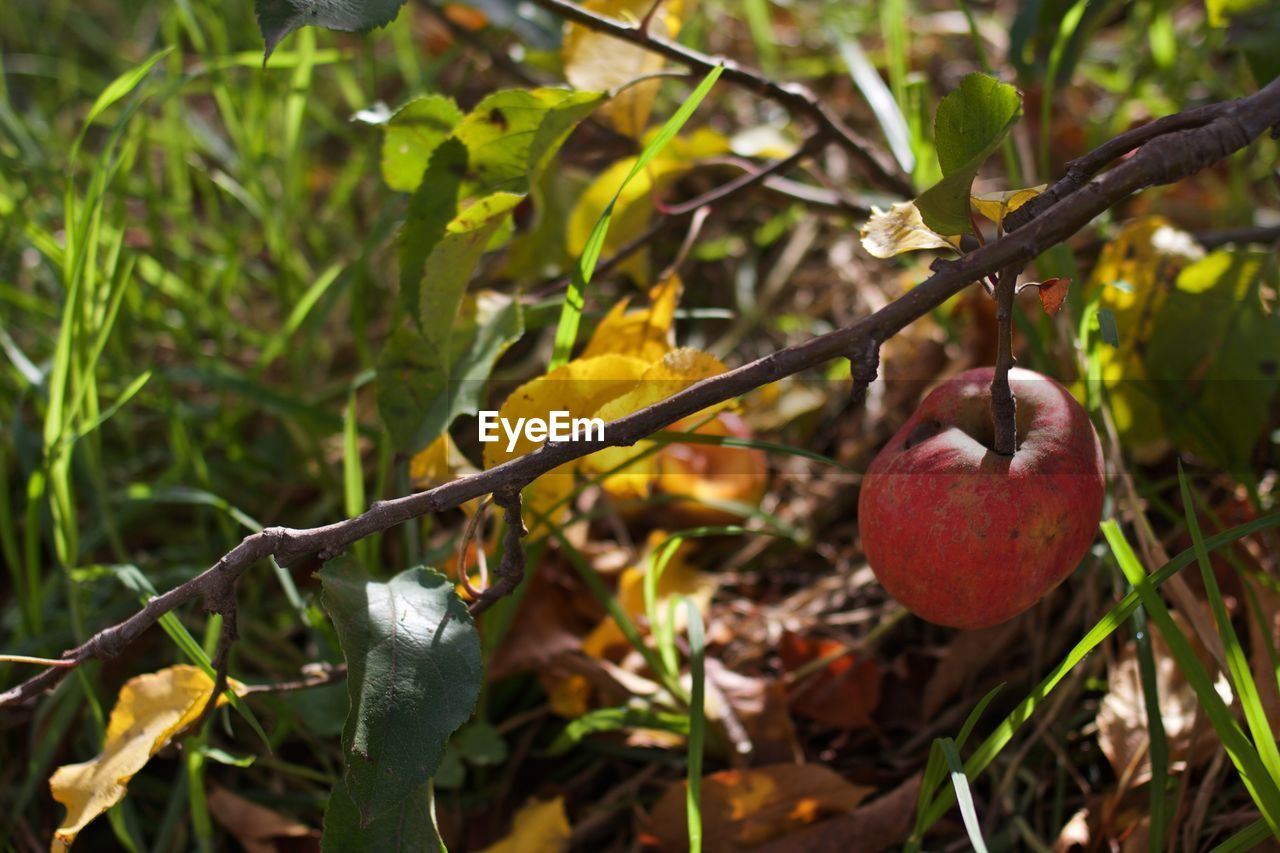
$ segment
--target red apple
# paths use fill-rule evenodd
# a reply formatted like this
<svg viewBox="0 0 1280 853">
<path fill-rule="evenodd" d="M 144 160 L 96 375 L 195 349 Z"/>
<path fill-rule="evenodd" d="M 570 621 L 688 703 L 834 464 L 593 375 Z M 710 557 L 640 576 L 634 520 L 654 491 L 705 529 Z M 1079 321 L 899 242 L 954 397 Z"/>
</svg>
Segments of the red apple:
<svg viewBox="0 0 1280 853">
<path fill-rule="evenodd" d="M 1103 505 L 1105 479 L 1101 445 L 1086 412 L 1060 383 L 1034 372 L 1014 367 L 1009 378 L 1017 403 L 1017 451 L 1010 457 L 994 452 L 990 389 L 994 368 L 967 370 L 931 392 L 870 465 L 859 492 L 858 518 L 862 544 L 869 564 L 885 589 L 912 612 L 931 622 L 959 628 L 980 628 L 1003 622 L 1031 607 L 1072 572 L 1095 539 Z"/>
</svg>

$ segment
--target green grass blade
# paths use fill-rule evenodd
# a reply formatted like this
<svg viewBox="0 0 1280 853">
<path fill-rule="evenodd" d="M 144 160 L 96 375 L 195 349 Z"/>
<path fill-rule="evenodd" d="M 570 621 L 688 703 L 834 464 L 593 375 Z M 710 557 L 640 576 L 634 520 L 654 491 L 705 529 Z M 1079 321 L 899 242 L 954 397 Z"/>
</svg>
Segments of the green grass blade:
<svg viewBox="0 0 1280 853">
<path fill-rule="evenodd" d="M 634 622 L 600 578 L 580 550 L 573 546 L 557 525 L 548 522 L 544 515 L 531 508 L 525 507 L 557 542 L 582 581 L 605 608 L 629 643 L 641 656 L 673 697 L 682 702 L 687 702 L 689 697 L 676 676 L 669 673 L 658 655 L 645 643 Z"/>
<path fill-rule="evenodd" d="M 1255 848 L 1271 836 L 1271 832 L 1265 820 L 1259 819 L 1233 835 L 1223 842 L 1212 849 L 1211 853 L 1241 853 Z"/>
<path fill-rule="evenodd" d="M 1045 91 L 1042 97 L 1040 115 L 1039 178 L 1045 182 L 1051 179 L 1049 172 L 1049 148 L 1051 111 L 1060 65 L 1068 44 L 1080 23 L 1090 0 L 1078 0 L 1062 17 L 1056 37 L 1051 49 L 1045 80 Z"/>
<path fill-rule="evenodd" d="M 646 439 L 662 444 L 699 444 L 758 450 L 789 455 L 807 459 L 835 468 L 853 473 L 852 469 L 827 456 L 812 451 L 783 444 L 734 436 L 724 436 L 665 430 L 660 430 Z"/>
<path fill-rule="evenodd" d="M 1148 749 L 1152 772 L 1150 783 L 1150 827 L 1148 839 L 1149 853 L 1157 853 L 1165 849 L 1166 809 L 1166 795 L 1168 772 L 1168 747 L 1160 705 L 1155 663 L 1145 611 L 1139 606 L 1131 618 L 1134 634 L 1145 708 L 1147 716 L 1149 745 Z"/>
<path fill-rule="evenodd" d="M 363 466 L 358 443 L 359 438 L 356 399 L 356 393 L 353 389 L 349 394 L 344 419 L 343 468 L 344 506 L 347 517 L 353 517 L 363 512 L 366 508 L 366 503 Z M 366 538 L 356 543 L 355 550 L 362 563 L 366 566 L 372 568 L 372 540 Z"/>
<path fill-rule="evenodd" d="M 950 776 L 960 809 L 963 822 L 971 844 L 976 853 L 987 853 L 987 848 L 981 832 L 968 780 L 954 741 L 949 738 L 940 738 L 939 745 L 950 772 Z"/>
<path fill-rule="evenodd" d="M 691 683 L 689 707 L 690 727 L 688 746 L 687 794 L 686 798 L 689 846 L 691 853 L 701 853 L 703 835 L 701 813 L 701 786 L 705 732 L 704 696 L 705 686 L 705 670 L 704 663 L 705 645 L 702 618 L 696 603 L 687 596 L 682 599 L 687 612 Z"/>
<path fill-rule="evenodd" d="M 1006 684 L 1002 683 L 992 689 L 977 703 L 964 722 L 955 741 L 957 748 L 962 748 L 965 744 L 973 729 L 988 705 L 1003 688 Z"/>
<path fill-rule="evenodd" d="M 926 809 L 933 796 L 946 777 L 946 762 L 941 747 L 940 739 L 934 740 L 922 779 L 916 810 L 917 818 L 913 834 L 907 844 L 908 848 L 917 849 L 927 828 L 924 824 L 926 816 Z M 1006 684 L 1001 683 L 989 691 L 974 707 L 965 720 L 955 740 L 957 750 L 964 746 L 985 709 Z"/>
<path fill-rule="evenodd" d="M 161 627 L 179 649 L 191 662 L 198 666 L 212 679 L 216 676 L 211 658 L 200 643 L 195 639 L 174 613 L 170 612 L 161 616 L 158 622 Z M 135 565 L 112 567 L 114 575 L 129 589 L 138 595 L 141 603 L 145 604 L 158 593 L 149 580 Z M 260 737 L 268 752 L 272 751 L 270 739 L 252 711 L 240 696 L 228 689 L 225 695 L 231 705 L 246 721 L 254 732 Z"/>
<path fill-rule="evenodd" d="M 85 128 L 92 124 L 105 110 L 133 91 L 157 63 L 171 52 L 174 48 L 168 47 L 153 54 L 140 64 L 118 76 L 104 88 L 89 111 L 83 123 Z"/>
<path fill-rule="evenodd" d="M 1197 657 L 1189 641 L 1177 626 L 1155 589 L 1149 584 L 1147 576 L 1116 522 L 1109 519 L 1102 524 L 1103 532 L 1126 578 L 1135 586 L 1150 617 L 1156 623 L 1180 669 L 1194 690 L 1201 706 L 1217 733 L 1233 763 L 1273 832 L 1280 833 L 1280 790 L 1274 778 L 1270 776 L 1258 751 L 1239 727 L 1226 704 L 1214 689 L 1213 681 Z M 1197 550 L 1204 551 L 1203 541 Z"/>
<path fill-rule="evenodd" d="M 575 267 L 565 298 L 556 332 L 550 369 L 554 370 L 568 361 L 576 339 L 584 303 L 584 292 L 591 279 L 603 248 L 617 199 L 627 184 L 659 154 L 681 129 L 714 85 L 723 70 L 723 65 L 712 69 L 689 97 L 642 151 L 636 162 L 619 187 L 590 234 L 578 263 Z"/>
</svg>

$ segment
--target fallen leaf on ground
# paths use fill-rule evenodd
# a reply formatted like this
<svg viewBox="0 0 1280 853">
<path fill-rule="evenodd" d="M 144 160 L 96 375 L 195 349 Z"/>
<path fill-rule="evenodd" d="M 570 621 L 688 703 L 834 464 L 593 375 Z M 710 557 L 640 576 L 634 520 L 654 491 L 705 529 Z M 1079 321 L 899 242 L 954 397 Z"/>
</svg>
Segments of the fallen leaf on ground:
<svg viewBox="0 0 1280 853">
<path fill-rule="evenodd" d="M 565 809 L 563 796 L 548 800 L 529 799 L 515 814 L 510 834 L 499 842 L 483 849 L 482 853 L 554 853 L 568 849 L 571 830 Z"/>
<path fill-rule="evenodd" d="M 835 727 L 854 730 L 868 725 L 880 699 L 881 670 L 874 658 L 861 658 L 853 651 L 836 659 L 821 669 L 800 679 L 789 688 L 791 706 L 795 713 Z M 842 643 L 827 638 L 809 638 L 787 631 L 782 637 L 779 652 L 784 670 L 791 672 L 845 648 Z"/>
<path fill-rule="evenodd" d="M 803 756 L 788 707 L 785 687 L 778 680 L 763 676 L 748 676 L 732 670 L 713 657 L 706 659 L 707 682 L 706 711 L 708 719 L 722 724 L 727 731 L 731 731 L 731 717 L 739 724 L 746 743 L 734 743 L 737 748 L 747 747 L 749 751 L 739 757 L 748 764 L 765 764 L 795 761 Z"/>
<path fill-rule="evenodd" d="M 277 853 L 282 842 L 287 840 L 290 851 L 319 850 L 320 831 L 300 823 L 280 813 L 233 793 L 225 788 L 209 782 L 207 799 L 210 815 L 231 833 L 247 853 Z"/>
<path fill-rule="evenodd" d="M 1108 674 L 1109 690 L 1099 706 L 1097 717 L 1099 747 L 1111 764 L 1117 779 L 1126 780 L 1131 788 L 1151 779 L 1148 720 L 1136 646 L 1131 640 L 1124 647 Z M 1169 755 L 1169 771 L 1175 773 L 1208 760 L 1219 746 L 1217 737 L 1192 688 L 1183 675 L 1159 631 L 1153 629 L 1151 636 L 1157 691 Z M 1195 642 L 1195 635 L 1187 627 L 1181 616 L 1174 613 L 1185 634 Z M 1214 669 L 1207 655 L 1197 646 L 1197 653 L 1211 673 Z M 1220 694 L 1226 687 L 1220 675 L 1218 686 Z"/>
<path fill-rule="evenodd" d="M 630 310 L 630 299 L 623 299 L 617 302 L 598 326 L 579 358 L 588 358 L 612 353 L 640 358 L 650 362 L 659 361 L 674 348 L 673 339 L 674 314 L 683 288 L 680 277 L 673 272 L 649 290 L 650 306 Z"/>
<path fill-rule="evenodd" d="M 779 764 L 743 770 L 723 771 L 705 776 L 702 781 L 702 818 L 705 853 L 727 853 L 782 837 L 797 829 L 837 815 L 852 813 L 873 789 L 851 784 L 833 771 L 816 764 Z M 664 850 L 688 850 L 685 782 L 677 782 L 668 787 L 651 813 L 650 832 Z"/>
<path fill-rule="evenodd" d="M 125 797 L 127 783 L 156 753 L 199 717 L 214 686 L 213 681 L 202 669 L 189 665 L 176 665 L 159 671 L 134 677 L 122 686 L 110 715 L 102 753 L 91 761 L 59 767 L 49 780 L 53 798 L 67 808 L 67 814 L 54 835 L 53 849 L 67 849 L 86 825 Z M 228 678 L 228 687 L 240 695 L 246 686 Z M 226 703 L 225 695 L 217 699 L 219 706 Z"/>
<path fill-rule="evenodd" d="M 886 794 L 871 801 L 862 803 L 850 814 L 833 818 L 771 842 L 756 849 L 753 853 L 790 853 L 801 850 L 805 853 L 878 853 L 885 850 L 898 848 L 908 837 L 913 827 L 922 777 L 917 773 Z"/>
</svg>

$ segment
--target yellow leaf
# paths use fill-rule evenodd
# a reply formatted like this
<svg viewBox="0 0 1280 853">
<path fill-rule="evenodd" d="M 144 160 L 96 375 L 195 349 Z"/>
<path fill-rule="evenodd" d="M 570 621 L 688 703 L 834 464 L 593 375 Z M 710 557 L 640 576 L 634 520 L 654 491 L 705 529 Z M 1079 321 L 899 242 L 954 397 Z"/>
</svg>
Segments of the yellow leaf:
<svg viewBox="0 0 1280 853">
<path fill-rule="evenodd" d="M 655 79 L 628 85 L 631 81 L 662 70 L 666 61 L 656 53 L 570 22 L 566 27 L 562 52 L 566 78 L 577 90 L 619 92 L 596 111 L 622 134 L 638 139 L 647 127 L 652 106 L 661 80 Z M 589 11 L 635 24 L 653 7 L 652 0 L 590 0 L 582 5 Z M 683 3 L 679 0 L 667 0 L 653 15 L 648 24 L 650 34 L 672 39 L 678 35 L 682 22 Z"/>
<path fill-rule="evenodd" d="M 1139 461 L 1151 461 L 1162 455 L 1168 448 L 1158 406 L 1149 392 L 1143 352 L 1154 322 L 1180 267 L 1204 254 L 1189 236 L 1173 227 L 1161 216 L 1145 216 L 1126 223 L 1113 240 L 1103 247 L 1088 284 L 1090 291 L 1101 288 L 1099 306 L 1112 312 L 1119 336 L 1119 346 L 1102 345 L 1098 355 L 1103 383 L 1107 387 L 1111 413 L 1123 442 Z"/>
<path fill-rule="evenodd" d="M 411 458 L 409 470 L 411 481 L 414 487 L 420 489 L 428 489 L 449 482 L 459 477 L 475 473 L 475 469 L 457 447 L 447 431 Z M 478 498 L 466 502 L 460 507 L 466 515 L 471 516 L 476 512 L 482 500 Z"/>
<path fill-rule="evenodd" d="M 470 473 L 470 465 L 456 446 L 448 433 L 443 433 L 436 440 L 413 456 L 410 462 L 410 477 L 415 487 L 428 488 L 451 481 L 461 474 Z"/>
<path fill-rule="evenodd" d="M 549 800 L 530 799 L 515 813 L 511 833 L 501 841 L 484 849 L 481 853 L 557 853 L 568 849 L 571 829 L 565 810 L 563 796 Z"/>
<path fill-rule="evenodd" d="M 565 719 L 573 720 L 585 714 L 590 708 L 590 698 L 593 691 L 591 683 L 585 676 L 575 673 L 560 675 L 544 671 L 538 671 L 538 679 L 547 695 L 548 704 L 553 713 Z"/>
<path fill-rule="evenodd" d="M 700 128 L 689 136 L 672 139 L 664 151 L 622 189 L 615 204 L 609 229 L 602 251 L 602 257 L 607 257 L 648 229 L 653 213 L 652 198 L 701 159 L 722 154 L 729 150 L 729 143 L 726 137 L 708 128 Z M 585 190 L 573 207 L 566 226 L 566 244 L 571 257 L 580 257 L 592 231 L 638 159 L 629 156 L 614 163 L 600 174 Z M 637 253 L 618 269 L 640 281 L 647 280 L 647 260 L 643 253 Z"/>
<path fill-rule="evenodd" d="M 200 668 L 188 665 L 178 665 L 130 679 L 121 689 L 109 719 L 102 753 L 92 761 L 62 766 L 56 770 L 50 780 L 53 798 L 68 808 L 67 815 L 55 833 L 52 850 L 68 849 L 80 831 L 90 822 L 124 797 L 128 783 L 150 758 L 199 717 L 213 688 L 213 680 Z M 243 694 L 245 685 L 228 678 L 228 686 L 238 694 Z M 218 705 L 225 704 L 226 696 L 219 696 Z"/>
<path fill-rule="evenodd" d="M 687 562 L 688 543 L 683 543 L 669 560 L 658 583 L 656 598 L 658 614 L 666 614 L 668 601 L 683 596 L 689 596 L 705 615 L 717 585 L 714 577 L 699 571 Z M 636 622 L 645 614 L 644 581 L 647 572 L 653 569 L 653 561 L 647 560 L 644 567 L 626 568 L 619 578 L 617 596 L 620 608 Z M 582 642 L 583 652 L 592 657 L 604 659 L 613 648 L 629 647 L 629 643 L 612 617 L 606 617 Z M 685 629 L 686 610 L 677 607 L 674 614 L 677 634 Z M 664 531 L 655 531 L 648 540 L 652 549 L 660 545 L 667 537 Z"/>
<path fill-rule="evenodd" d="M 705 524 L 722 523 L 732 520 L 736 515 L 715 505 L 722 501 L 756 507 L 768 486 L 768 469 L 766 456 L 761 450 L 710 445 L 673 443 L 656 455 L 656 489 L 665 495 L 686 496 L 692 500 L 672 502 L 671 509 L 677 509 Z M 709 422 L 701 425 L 694 431 L 698 434 L 747 438 L 752 433 L 743 420 L 733 412 L 725 411 Z"/>
<path fill-rule="evenodd" d="M 650 365 L 632 388 L 603 404 L 593 415 L 605 421 L 607 435 L 608 423 L 666 398 L 705 378 L 726 372 L 726 366 L 708 353 L 688 348 L 681 348 L 667 353 L 661 360 Z M 657 461 L 654 454 L 643 455 L 650 442 L 639 442 L 631 447 L 614 447 L 598 451 L 584 459 L 585 467 L 598 473 L 613 470 L 634 459 L 625 469 L 608 477 L 602 484 L 607 491 L 618 497 L 643 496 L 648 494 L 657 474 Z M 689 417 L 672 428 L 677 428 L 703 420 L 722 404 Z"/>
<path fill-rule="evenodd" d="M 1043 184 L 1035 187 L 1006 191 L 975 194 L 971 195 L 971 203 L 983 216 L 1000 225 L 1006 215 L 1014 211 L 1044 191 L 1048 185 Z"/>
<path fill-rule="evenodd" d="M 861 230 L 862 244 L 865 250 L 874 257 L 887 258 L 910 251 L 938 248 L 955 248 L 953 241 L 929 229 L 924 223 L 920 212 L 913 201 L 894 203 L 887 213 L 873 206 L 871 217 Z"/>
<path fill-rule="evenodd" d="M 659 361 L 672 349 L 672 331 L 675 312 L 683 286 L 677 274 L 672 273 L 649 291 L 652 307 L 627 312 L 629 300 L 619 300 L 599 325 L 580 357 L 585 358 L 613 353 L 641 358 L 649 362 Z"/>
<path fill-rule="evenodd" d="M 649 366 L 648 362 L 631 356 L 609 354 L 590 358 L 576 359 L 550 373 L 527 382 L 510 395 L 499 410 L 499 421 L 515 425 L 519 418 L 537 418 L 548 421 L 551 411 L 567 411 L 571 418 L 591 417 L 603 404 L 633 388 Z M 531 509 L 544 513 L 572 492 L 575 463 L 567 463 L 538 478 L 526 491 L 526 498 Z M 505 435 L 500 435 L 499 440 L 484 444 L 484 465 L 489 468 L 537 449 L 542 444 L 529 440 L 522 431 L 510 450 Z"/>
</svg>

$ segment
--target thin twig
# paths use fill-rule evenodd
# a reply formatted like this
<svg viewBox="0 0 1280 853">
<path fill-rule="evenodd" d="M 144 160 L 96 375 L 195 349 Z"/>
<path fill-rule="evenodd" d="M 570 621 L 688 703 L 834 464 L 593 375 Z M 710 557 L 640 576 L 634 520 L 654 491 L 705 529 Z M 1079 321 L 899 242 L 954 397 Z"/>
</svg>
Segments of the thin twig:
<svg viewBox="0 0 1280 853">
<path fill-rule="evenodd" d="M 545 443 L 541 448 L 497 466 L 418 493 L 376 503 L 359 516 L 311 529 L 272 527 L 247 537 L 202 574 L 150 600 L 143 609 L 62 655 L 74 664 L 114 657 L 168 613 L 233 582 L 257 562 L 273 555 L 285 568 L 306 559 L 330 560 L 357 541 L 426 515 L 452 509 L 478 497 L 493 494 L 508 516 L 507 547 L 500 573 L 515 575 L 515 561 L 523 562 L 518 493 L 534 479 L 558 467 L 608 447 L 630 446 L 671 424 L 754 389 L 845 355 L 870 340 L 885 340 L 982 277 L 1025 264 L 1088 224 L 1093 218 L 1139 189 L 1179 180 L 1239 150 L 1280 123 L 1280 82 L 1278 78 L 1254 94 L 1216 106 L 1211 121 L 1157 136 L 1119 164 L 1047 207 L 1041 216 L 957 260 L 938 264 L 928 279 L 879 310 L 847 326 L 782 349 L 721 374 L 700 381 L 675 394 L 607 424 L 604 437 L 587 441 Z M 21 702 L 54 686 L 72 667 L 52 667 L 0 694 L 0 706 Z"/>
<path fill-rule="evenodd" d="M 902 197 L 913 197 L 915 189 L 909 178 L 875 146 L 843 123 L 814 92 L 799 84 L 774 82 L 759 72 L 722 57 L 714 57 L 606 16 L 588 10 L 569 0 L 531 0 L 534 4 L 564 19 L 589 29 L 635 44 L 705 75 L 718 66 L 725 67 L 720 79 L 778 103 L 792 114 L 805 117 L 824 135 L 824 141 L 837 142 L 850 153 L 877 186 Z"/>
<path fill-rule="evenodd" d="M 769 180 L 795 167 L 820 145 L 819 139 L 811 138 L 791 155 L 734 179 L 684 202 L 663 208 L 659 217 L 643 232 L 617 249 L 609 258 L 597 264 L 593 275 L 599 276 L 609 272 L 621 265 L 626 259 L 651 244 L 654 238 L 668 228 L 673 227 L 703 208 L 715 209 L 733 197 L 757 185 L 765 184 Z M 571 274 L 565 274 L 549 281 L 538 288 L 535 295 L 544 296 L 565 289 L 572 278 Z"/>
<path fill-rule="evenodd" d="M 259 693 L 290 692 L 333 684 L 346 678 L 348 668 L 345 664 L 309 664 L 303 668 L 304 678 L 290 681 L 248 685 L 243 690 L 244 695 Z"/>
<path fill-rule="evenodd" d="M 522 519 L 520 491 L 497 491 L 493 493 L 494 502 L 501 506 L 504 512 L 505 531 L 503 541 L 503 554 L 496 573 L 497 580 L 468 608 L 472 616 L 478 616 L 499 600 L 514 591 L 524 577 L 525 559 L 522 540 L 528 533 Z"/>
</svg>

